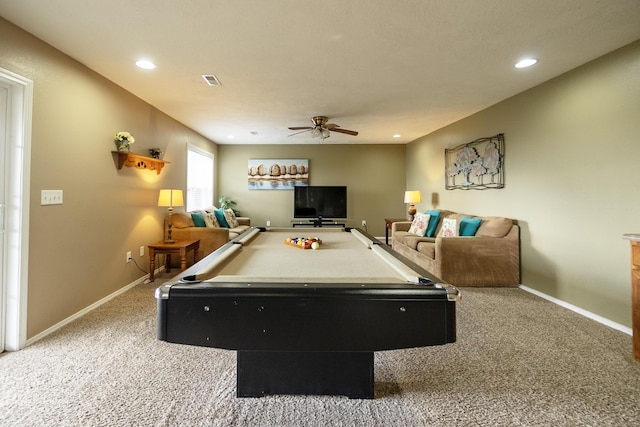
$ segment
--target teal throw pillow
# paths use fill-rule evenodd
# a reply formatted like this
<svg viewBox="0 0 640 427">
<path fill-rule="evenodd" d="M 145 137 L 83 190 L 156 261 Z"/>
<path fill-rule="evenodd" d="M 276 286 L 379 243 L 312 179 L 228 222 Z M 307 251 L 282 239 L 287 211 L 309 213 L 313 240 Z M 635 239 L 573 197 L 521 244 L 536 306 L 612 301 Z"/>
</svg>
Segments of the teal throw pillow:
<svg viewBox="0 0 640 427">
<path fill-rule="evenodd" d="M 206 225 L 204 217 L 204 213 L 200 211 L 196 212 L 191 213 L 191 216 L 194 223 L 196 227 L 206 227 Z"/>
<path fill-rule="evenodd" d="M 221 209 L 215 209 L 213 213 L 218 221 L 219 225 L 224 228 L 230 228 L 224 214 L 224 210 L 220 208 Z"/>
<path fill-rule="evenodd" d="M 476 233 L 481 223 L 481 218 L 473 218 L 463 217 L 460 222 L 459 231 L 459 236 L 475 236 Z"/>
<path fill-rule="evenodd" d="M 423 213 L 430 215 L 429 224 L 427 228 L 426 235 L 428 237 L 434 237 L 437 226 L 439 222 L 441 213 L 440 210 L 427 210 Z"/>
</svg>

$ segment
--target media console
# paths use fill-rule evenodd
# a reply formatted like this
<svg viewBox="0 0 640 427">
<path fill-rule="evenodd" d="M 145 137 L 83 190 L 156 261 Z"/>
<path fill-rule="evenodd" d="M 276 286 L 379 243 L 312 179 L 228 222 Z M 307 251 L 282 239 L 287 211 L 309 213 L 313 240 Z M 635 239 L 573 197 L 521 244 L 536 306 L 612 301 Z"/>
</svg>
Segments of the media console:
<svg viewBox="0 0 640 427">
<path fill-rule="evenodd" d="M 295 219 L 291 221 L 293 227 L 315 227 L 313 228 L 320 227 L 345 227 L 346 223 L 333 220 L 329 220 L 320 218 L 315 218 L 317 219 L 313 219 L 303 220 Z"/>
</svg>

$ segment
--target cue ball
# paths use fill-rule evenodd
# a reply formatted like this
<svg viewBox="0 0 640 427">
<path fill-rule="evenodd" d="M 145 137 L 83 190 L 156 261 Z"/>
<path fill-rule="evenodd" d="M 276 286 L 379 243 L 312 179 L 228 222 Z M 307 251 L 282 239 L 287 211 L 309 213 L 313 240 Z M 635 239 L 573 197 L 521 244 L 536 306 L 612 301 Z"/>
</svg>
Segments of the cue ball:
<svg viewBox="0 0 640 427">
<path fill-rule="evenodd" d="M 319 248 L 319 243 L 316 241 L 311 244 L 311 248 L 314 249 L 314 250 Z"/>
</svg>

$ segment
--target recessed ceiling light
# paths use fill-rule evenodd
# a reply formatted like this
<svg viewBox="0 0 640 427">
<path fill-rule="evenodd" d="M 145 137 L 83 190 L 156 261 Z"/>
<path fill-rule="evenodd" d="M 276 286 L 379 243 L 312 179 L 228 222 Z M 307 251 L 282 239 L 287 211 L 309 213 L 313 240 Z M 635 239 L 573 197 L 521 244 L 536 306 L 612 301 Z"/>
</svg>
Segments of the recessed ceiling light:
<svg viewBox="0 0 640 427">
<path fill-rule="evenodd" d="M 234 135 L 228 135 L 229 140 L 230 139 L 233 139 L 234 137 Z"/>
<path fill-rule="evenodd" d="M 399 138 L 402 136 L 399 134 L 395 134 L 394 133 L 393 138 Z"/>
<path fill-rule="evenodd" d="M 524 68 L 529 67 L 537 63 L 537 59 L 531 58 L 526 58 L 517 62 L 515 65 L 516 68 Z"/>
<path fill-rule="evenodd" d="M 146 60 L 140 60 L 136 62 L 136 64 L 137 66 L 144 69 L 155 69 L 156 67 L 156 65 L 150 61 Z"/>
</svg>

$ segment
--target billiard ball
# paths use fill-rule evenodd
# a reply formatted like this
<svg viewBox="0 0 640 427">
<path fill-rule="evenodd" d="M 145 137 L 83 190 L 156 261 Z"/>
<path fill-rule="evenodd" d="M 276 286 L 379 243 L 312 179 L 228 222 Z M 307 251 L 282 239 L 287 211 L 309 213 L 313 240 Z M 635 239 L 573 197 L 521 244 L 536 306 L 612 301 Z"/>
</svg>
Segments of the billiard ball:
<svg viewBox="0 0 640 427">
<path fill-rule="evenodd" d="M 311 248 L 315 250 L 316 249 L 318 249 L 320 245 L 319 244 L 317 241 L 315 241 L 311 244 Z"/>
</svg>

